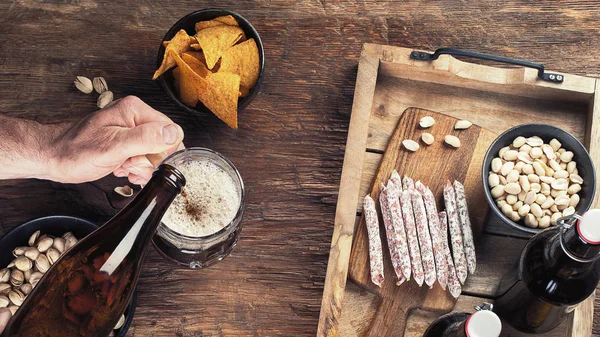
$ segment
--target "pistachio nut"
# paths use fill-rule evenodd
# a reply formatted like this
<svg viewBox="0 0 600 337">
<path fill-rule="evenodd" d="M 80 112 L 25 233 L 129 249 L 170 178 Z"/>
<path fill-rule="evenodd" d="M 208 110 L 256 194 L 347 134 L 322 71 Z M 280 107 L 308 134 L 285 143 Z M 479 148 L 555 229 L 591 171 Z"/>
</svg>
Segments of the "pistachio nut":
<svg viewBox="0 0 600 337">
<path fill-rule="evenodd" d="M 28 259 L 28 258 L 24 256 L 21 256 L 16 259 L 15 260 L 15 266 L 18 270 L 23 271 L 23 272 L 31 269 L 33 265 L 32 266 L 32 261 Z"/>
<path fill-rule="evenodd" d="M 0 269 L 0 283 L 5 283 L 9 281 L 10 279 L 10 270 L 7 268 L 2 268 L 4 269 Z"/>
<path fill-rule="evenodd" d="M 77 76 L 76 80 L 74 81 L 74 85 L 75 85 L 77 89 L 86 94 L 87 94 L 91 93 L 94 89 L 92 82 L 89 78 L 82 76 Z"/>
<path fill-rule="evenodd" d="M 121 316 L 119 319 L 119 320 L 116 325 L 115 324 L 114 330 L 118 330 L 119 329 L 124 325 L 125 321 L 125 317 L 126 316 L 122 315 Z"/>
<path fill-rule="evenodd" d="M 0 308 L 4 308 L 8 306 L 10 303 L 8 296 L 0 295 Z"/>
<path fill-rule="evenodd" d="M 35 261 L 35 260 L 40 253 L 39 250 L 35 247 L 30 247 L 24 252 L 25 257 L 29 258 L 30 260 Z"/>
<path fill-rule="evenodd" d="M 16 257 L 18 257 L 24 255 L 25 252 L 28 247 L 16 247 L 12 252 L 12 254 Z"/>
<path fill-rule="evenodd" d="M 11 285 L 7 283 L 0 283 L 0 295 L 6 295 L 9 293 L 11 289 Z"/>
<path fill-rule="evenodd" d="M 25 295 L 19 290 L 18 290 L 15 289 L 10 292 L 9 291 L 8 297 L 13 304 L 17 306 L 21 306 L 25 298 Z"/>
<path fill-rule="evenodd" d="M 37 258 L 35 262 L 36 267 L 39 272 L 44 273 L 50 268 L 50 263 L 46 255 L 42 254 L 40 254 Z"/>
<path fill-rule="evenodd" d="M 124 197 L 129 197 L 133 196 L 133 190 L 130 186 L 126 185 L 124 186 L 119 186 L 114 189 L 115 192 L 120 195 Z"/>
<path fill-rule="evenodd" d="M 19 307 L 14 305 L 10 305 L 9 307 L 8 305 L 8 308 L 11 312 L 12 315 L 15 315 L 16 311 L 20 308 Z"/>
<path fill-rule="evenodd" d="M 108 90 L 108 88 L 106 80 L 102 77 L 95 77 L 92 82 L 93 82 L 93 87 L 95 91 L 99 94 L 101 94 L 106 91 Z"/>
<path fill-rule="evenodd" d="M 46 256 L 50 264 L 51 265 L 52 265 L 60 258 L 61 254 L 54 248 L 49 248 L 47 252 L 46 251 Z"/>
<path fill-rule="evenodd" d="M 64 253 L 65 249 L 65 246 L 66 240 L 63 238 L 58 237 L 54 239 L 53 246 L 60 254 Z"/>
<path fill-rule="evenodd" d="M 28 280 L 31 285 L 35 286 L 43 276 L 43 273 L 39 272 L 33 272 Z"/>
<path fill-rule="evenodd" d="M 28 270 L 23 272 L 24 274 L 24 279 L 25 281 L 29 280 L 33 272 L 33 268 L 32 268 Z"/>
<path fill-rule="evenodd" d="M 31 247 L 35 246 L 40 235 L 40 230 L 35 231 L 30 237 L 28 241 L 29 246 Z"/>
<path fill-rule="evenodd" d="M 24 274 L 22 271 L 18 270 L 13 270 L 11 274 L 10 282 L 13 286 L 17 287 L 21 286 L 24 282 Z"/>
<path fill-rule="evenodd" d="M 65 251 L 69 250 L 72 247 L 78 242 L 77 238 L 71 234 L 70 236 L 65 237 L 65 242 L 66 240 L 65 247 Z"/>
<path fill-rule="evenodd" d="M 113 94 L 112 92 L 107 90 L 108 91 L 105 91 L 101 94 L 100 95 L 97 101 L 97 106 L 102 109 L 103 108 L 113 101 Z"/>
<path fill-rule="evenodd" d="M 33 288 L 32 284 L 28 283 L 26 283 L 22 285 L 19 290 L 24 294 L 27 295 L 33 290 Z"/>
<path fill-rule="evenodd" d="M 53 244 L 53 239 L 49 237 L 46 236 L 46 237 L 40 239 L 37 245 L 37 248 L 40 253 L 45 253 Z"/>
</svg>

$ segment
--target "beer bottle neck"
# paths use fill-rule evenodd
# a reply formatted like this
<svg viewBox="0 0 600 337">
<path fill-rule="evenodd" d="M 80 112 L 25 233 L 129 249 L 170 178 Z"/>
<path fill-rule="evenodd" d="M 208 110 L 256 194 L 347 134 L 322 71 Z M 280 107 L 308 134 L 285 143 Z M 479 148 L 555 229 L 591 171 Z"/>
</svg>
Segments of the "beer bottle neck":
<svg viewBox="0 0 600 337">
<path fill-rule="evenodd" d="M 557 233 L 550 242 L 549 257 L 550 266 L 561 270 L 561 274 L 567 275 L 586 270 L 594 265 L 595 259 L 600 253 L 600 242 L 593 241 L 593 234 L 587 233 L 585 226 L 589 226 L 589 223 L 582 223 L 581 219 L 563 232 L 563 228 L 558 228 Z"/>
<path fill-rule="evenodd" d="M 502 328 L 501 322 L 498 316 L 492 310 L 481 310 L 473 313 L 456 329 L 453 335 L 446 335 L 450 337 L 497 337 L 500 335 Z"/>
</svg>

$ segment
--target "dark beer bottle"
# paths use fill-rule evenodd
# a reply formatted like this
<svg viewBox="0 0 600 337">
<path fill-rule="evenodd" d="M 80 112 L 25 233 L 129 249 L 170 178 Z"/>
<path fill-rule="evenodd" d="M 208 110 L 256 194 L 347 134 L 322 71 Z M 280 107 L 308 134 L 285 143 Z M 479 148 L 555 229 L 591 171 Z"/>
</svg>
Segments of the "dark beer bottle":
<svg viewBox="0 0 600 337">
<path fill-rule="evenodd" d="M 129 303 L 138 280 L 145 251 L 164 213 L 185 184 L 185 178 L 177 169 L 168 165 L 160 165 L 148 183 L 131 202 L 103 226 L 82 240 L 63 255 L 43 277 L 10 321 L 2 336 L 9 337 L 91 337 L 108 336 Z"/>
<path fill-rule="evenodd" d="M 524 249 L 515 269 L 504 276 L 499 289 L 500 295 L 495 303 L 495 310 L 501 318 L 518 330 L 529 333 L 543 333 L 556 328 L 577 305 L 593 293 L 599 281 L 599 265 L 597 261 L 600 251 L 600 209 L 592 209 L 582 217 L 575 215 L 573 219 L 577 218 L 576 222 L 565 231 L 560 225 L 539 233 L 529 240 Z"/>
<path fill-rule="evenodd" d="M 461 312 L 449 314 L 442 316 L 430 324 L 423 337 L 498 337 L 502 329 L 501 322 L 498 316 L 490 310 L 477 307 L 477 311 L 472 314 Z M 493 306 L 489 305 L 490 309 Z"/>
</svg>

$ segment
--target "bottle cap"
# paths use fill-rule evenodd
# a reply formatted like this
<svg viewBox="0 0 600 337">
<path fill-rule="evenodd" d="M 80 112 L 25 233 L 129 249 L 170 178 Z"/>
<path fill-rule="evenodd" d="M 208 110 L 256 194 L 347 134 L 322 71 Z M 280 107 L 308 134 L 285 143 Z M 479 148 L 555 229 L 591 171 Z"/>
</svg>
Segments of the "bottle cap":
<svg viewBox="0 0 600 337">
<path fill-rule="evenodd" d="M 585 241 L 590 244 L 596 245 L 600 244 L 600 209 L 593 209 L 583 214 L 582 219 L 577 222 L 577 228 L 579 236 Z"/>
<path fill-rule="evenodd" d="M 493 312 L 489 310 L 481 310 L 474 313 L 468 318 L 465 324 L 465 331 L 468 337 L 497 337 L 500 335 L 502 327 L 501 322 L 498 316 Z"/>
</svg>

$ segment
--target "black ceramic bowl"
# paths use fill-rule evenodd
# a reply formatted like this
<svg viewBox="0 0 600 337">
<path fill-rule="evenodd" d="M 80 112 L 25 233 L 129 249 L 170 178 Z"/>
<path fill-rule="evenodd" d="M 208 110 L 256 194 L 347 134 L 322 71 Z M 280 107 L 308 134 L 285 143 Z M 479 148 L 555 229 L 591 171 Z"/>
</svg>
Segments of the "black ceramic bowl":
<svg viewBox="0 0 600 337">
<path fill-rule="evenodd" d="M 488 175 L 491 168 L 491 161 L 498 156 L 500 149 L 511 144 L 516 137 L 521 136 L 527 138 L 533 136 L 538 136 L 544 140 L 544 143 L 548 143 L 554 138 L 561 142 L 563 148 L 574 153 L 573 160 L 577 162 L 578 174 L 585 180 L 579 193 L 580 201 L 576 208 L 577 214 L 582 214 L 590 208 L 594 197 L 595 191 L 596 179 L 594 166 L 590 156 L 585 147 L 571 134 L 561 129 L 554 126 L 543 124 L 525 124 L 514 127 L 508 130 L 502 134 L 492 143 L 487 152 L 484 159 L 482 169 L 482 174 L 483 186 L 486 198 L 492 210 L 505 223 L 512 227 L 522 231 L 534 234 L 542 230 L 538 228 L 534 229 L 526 226 L 522 223 L 522 219 L 519 223 L 514 222 L 504 215 L 492 196 L 488 180 Z"/>
<path fill-rule="evenodd" d="M 179 30 L 184 29 L 190 36 L 195 35 L 195 24 L 200 21 L 206 21 L 221 16 L 232 15 L 236 20 L 245 33 L 248 39 L 253 38 L 256 42 L 259 51 L 260 73 L 256 84 L 250 91 L 249 95 L 238 100 L 238 111 L 246 107 L 255 97 L 258 93 L 262 82 L 264 70 L 264 53 L 262 41 L 258 33 L 248 20 L 236 13 L 225 9 L 213 9 L 198 10 L 185 16 L 178 21 L 168 30 L 160 44 L 157 57 L 157 69 L 161 64 L 164 56 L 165 48 L 162 42 L 171 40 Z M 175 87 L 171 68 L 156 80 L 172 100 L 182 109 L 191 113 L 211 113 L 200 101 L 196 107 L 189 107 L 180 101 L 178 92 Z"/>
<path fill-rule="evenodd" d="M 8 265 L 14 258 L 12 254 L 13 249 L 18 246 L 28 246 L 28 242 L 29 238 L 35 231 L 40 230 L 42 234 L 46 234 L 54 236 L 61 236 L 67 232 L 72 232 L 76 238 L 81 239 L 96 230 L 98 226 L 86 220 L 81 219 L 69 216 L 49 216 L 32 220 L 21 225 L 15 228 L 9 232 L 0 239 L 0 269 Z M 122 328 L 115 332 L 115 336 L 120 337 L 125 336 L 132 322 L 136 307 L 137 301 L 137 292 L 135 292 L 128 307 L 125 312 L 126 320 Z"/>
</svg>

